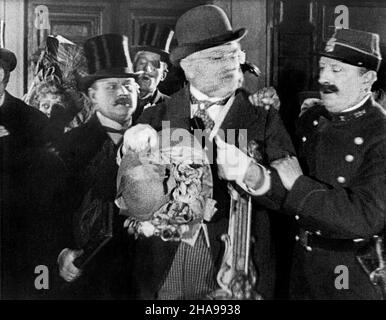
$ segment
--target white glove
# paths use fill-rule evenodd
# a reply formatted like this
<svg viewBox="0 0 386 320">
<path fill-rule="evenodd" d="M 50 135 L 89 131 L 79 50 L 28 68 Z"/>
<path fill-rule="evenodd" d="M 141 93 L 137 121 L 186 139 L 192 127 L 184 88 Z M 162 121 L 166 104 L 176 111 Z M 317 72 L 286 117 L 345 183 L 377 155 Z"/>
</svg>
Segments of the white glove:
<svg viewBox="0 0 386 320">
<path fill-rule="evenodd" d="M 127 153 L 127 150 L 132 150 L 136 152 L 140 152 L 149 149 L 153 148 L 157 145 L 158 141 L 158 136 L 156 130 L 149 125 L 145 124 L 138 124 L 128 129 L 124 134 L 122 150 L 123 155 Z"/>
<path fill-rule="evenodd" d="M 230 181 L 235 181 L 238 183 L 242 183 L 243 179 L 252 160 L 253 159 L 249 157 L 243 152 L 235 146 L 227 143 L 216 135 L 217 153 L 217 161 L 219 173 L 219 176 L 224 179 Z"/>
<path fill-rule="evenodd" d="M 272 107 L 277 110 L 281 109 L 280 108 L 280 100 L 275 89 L 272 87 L 266 87 L 256 91 L 255 93 L 249 96 L 249 102 L 256 107 L 263 107 L 267 109 L 267 110 L 271 107 Z"/>
<path fill-rule="evenodd" d="M 76 267 L 73 263 L 76 258 L 83 254 L 83 250 L 73 250 L 66 248 L 59 254 L 58 259 L 59 271 L 60 275 L 64 280 L 68 282 L 72 282 L 78 278 L 81 274 L 81 270 Z"/>
</svg>

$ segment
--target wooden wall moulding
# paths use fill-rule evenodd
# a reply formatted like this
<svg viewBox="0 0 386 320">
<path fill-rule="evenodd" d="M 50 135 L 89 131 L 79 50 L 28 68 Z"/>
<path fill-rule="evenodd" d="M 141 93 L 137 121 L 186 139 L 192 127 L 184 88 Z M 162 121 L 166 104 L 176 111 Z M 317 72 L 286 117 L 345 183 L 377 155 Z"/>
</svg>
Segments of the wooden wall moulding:
<svg viewBox="0 0 386 320">
<path fill-rule="evenodd" d="M 27 52 L 28 78 L 28 85 L 32 81 L 35 65 L 41 53 L 45 46 L 45 40 L 48 35 L 60 35 L 81 46 L 87 38 L 110 31 L 111 11 L 112 5 L 106 1 L 102 2 L 94 1 L 93 2 L 85 1 L 74 2 L 62 1 L 40 0 L 42 1 L 30 1 L 28 4 L 27 24 L 28 44 Z M 49 25 L 49 29 L 45 28 L 37 28 L 37 21 L 39 14 L 39 7 L 46 11 Z"/>
</svg>

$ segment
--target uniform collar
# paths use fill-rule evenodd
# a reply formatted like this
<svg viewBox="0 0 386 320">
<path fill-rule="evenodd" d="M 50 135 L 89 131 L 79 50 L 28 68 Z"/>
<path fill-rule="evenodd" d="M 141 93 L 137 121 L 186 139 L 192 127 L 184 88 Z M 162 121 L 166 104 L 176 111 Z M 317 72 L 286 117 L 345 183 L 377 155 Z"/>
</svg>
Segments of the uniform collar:
<svg viewBox="0 0 386 320">
<path fill-rule="evenodd" d="M 347 109 L 342 112 L 338 113 L 329 113 L 330 117 L 333 122 L 347 122 L 361 117 L 367 113 L 367 107 L 371 101 L 371 93 L 364 98 L 364 99 L 354 106 Z"/>
</svg>

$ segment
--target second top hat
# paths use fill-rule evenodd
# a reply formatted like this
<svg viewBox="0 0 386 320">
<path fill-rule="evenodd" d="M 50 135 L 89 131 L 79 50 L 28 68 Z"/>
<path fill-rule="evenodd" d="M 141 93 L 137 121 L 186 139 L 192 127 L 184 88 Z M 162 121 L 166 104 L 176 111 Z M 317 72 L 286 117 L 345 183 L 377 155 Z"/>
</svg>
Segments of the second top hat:
<svg viewBox="0 0 386 320">
<path fill-rule="evenodd" d="M 141 51 L 148 51 L 156 53 L 160 55 L 162 60 L 168 62 L 169 60 L 169 51 L 173 38 L 174 32 L 171 28 L 167 26 L 154 23 L 146 23 L 141 26 L 140 31 L 140 38 L 138 42 L 138 46 L 132 49 L 134 55 Z"/>
<path fill-rule="evenodd" d="M 78 83 L 79 89 L 83 91 L 87 90 L 90 85 L 96 80 L 106 78 L 122 78 L 131 77 L 135 78 L 137 75 L 133 70 L 132 62 L 130 57 L 128 37 L 120 34 L 106 34 L 94 37 L 87 40 L 84 45 L 84 53 L 87 61 L 88 71 L 89 75 L 79 78 Z"/>
</svg>

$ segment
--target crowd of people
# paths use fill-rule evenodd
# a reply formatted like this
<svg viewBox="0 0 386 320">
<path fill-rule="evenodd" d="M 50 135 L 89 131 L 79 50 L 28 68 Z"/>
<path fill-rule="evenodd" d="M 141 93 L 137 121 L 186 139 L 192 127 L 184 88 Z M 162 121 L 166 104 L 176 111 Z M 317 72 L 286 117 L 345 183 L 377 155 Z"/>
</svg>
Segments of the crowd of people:
<svg viewBox="0 0 386 320">
<path fill-rule="evenodd" d="M 386 291 L 386 271 L 382 253 L 386 219 L 386 123 L 385 106 L 378 103 L 372 90 L 382 60 L 378 34 L 348 29 L 337 29 L 319 55 L 319 73 L 320 99 L 305 100 L 298 120 L 296 137 L 289 135 L 280 118 L 278 96 L 273 88 L 262 88 L 252 95 L 243 89 L 244 71 L 251 69 L 239 41 L 248 33 L 245 28 L 234 30 L 223 10 L 213 5 L 203 5 L 189 10 L 178 19 L 174 32 L 168 30 L 162 42 L 131 48 L 127 35 L 105 34 L 88 39 L 82 48 L 88 73 L 76 76 L 78 95 L 50 72 L 37 85 L 31 107 L 5 90 L 17 62 L 14 53 L 4 48 L 0 48 L 0 131 L 1 295 L 4 299 L 202 299 L 219 289 L 218 273 L 221 268 L 225 249 L 221 237 L 229 229 L 230 186 L 252 203 L 250 232 L 253 239 L 250 258 L 257 271 L 253 289 L 264 299 L 383 299 Z M 156 148 L 166 127 L 192 133 L 199 128 L 204 134 L 203 139 L 198 139 L 203 150 L 210 152 L 210 192 L 205 194 L 204 204 L 216 206 L 213 210 L 201 208 L 196 219 L 187 217 L 190 202 L 168 202 L 176 193 L 176 167 L 150 165 L 136 160 L 139 154 Z M 159 91 L 160 83 L 166 79 L 170 66 L 182 69 L 185 80 L 180 90 L 168 96 Z M 160 217 L 171 214 L 170 203 L 175 206 L 181 232 L 176 239 L 171 219 L 168 232 L 159 232 Z M 49 288 L 36 287 L 37 266 L 47 266 Z M 79 103 L 87 104 L 87 115 L 79 116 Z M 169 50 L 173 33 L 178 45 Z M 335 272 L 342 265 L 347 275 Z M 196 194 L 204 191 L 200 182 Z"/>
</svg>

